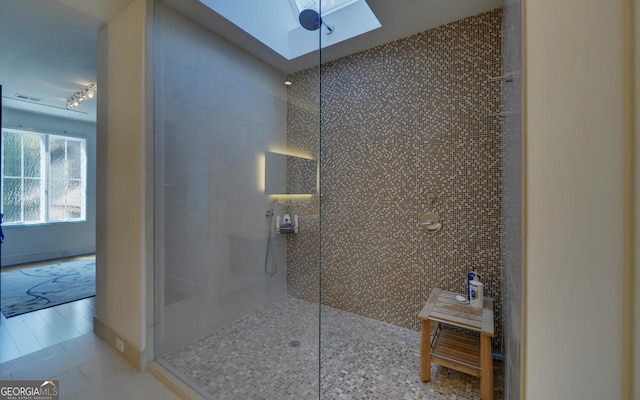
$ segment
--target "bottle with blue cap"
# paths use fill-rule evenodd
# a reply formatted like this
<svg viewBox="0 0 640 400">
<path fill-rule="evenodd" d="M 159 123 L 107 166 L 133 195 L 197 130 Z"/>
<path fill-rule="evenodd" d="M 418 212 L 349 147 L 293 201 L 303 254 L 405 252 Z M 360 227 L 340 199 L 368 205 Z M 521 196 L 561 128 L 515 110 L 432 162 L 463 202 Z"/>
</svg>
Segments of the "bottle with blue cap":
<svg viewBox="0 0 640 400">
<path fill-rule="evenodd" d="M 479 277 L 477 273 L 473 280 L 469 282 L 470 299 L 470 303 L 472 307 L 477 308 L 483 308 L 483 284 L 479 281 Z"/>
<path fill-rule="evenodd" d="M 470 285 L 471 281 L 473 281 L 476 276 L 478 276 L 476 269 L 476 268 L 473 264 L 471 267 L 471 270 L 468 274 L 467 279 L 468 277 L 467 287 L 468 291 L 467 296 L 467 300 L 469 301 L 471 300 Z"/>
</svg>

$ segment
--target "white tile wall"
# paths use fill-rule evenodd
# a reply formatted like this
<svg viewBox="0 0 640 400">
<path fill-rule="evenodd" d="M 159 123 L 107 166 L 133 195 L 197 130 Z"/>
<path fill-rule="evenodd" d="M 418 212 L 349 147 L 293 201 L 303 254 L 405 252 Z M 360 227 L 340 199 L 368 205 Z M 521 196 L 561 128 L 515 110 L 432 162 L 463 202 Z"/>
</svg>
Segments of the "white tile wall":
<svg viewBox="0 0 640 400">
<path fill-rule="evenodd" d="M 219 325 L 228 322 L 285 294 L 285 258 L 283 238 L 279 238 L 277 245 L 279 273 L 271 278 L 264 273 L 264 263 L 268 231 L 266 215 L 270 200 L 260 189 L 260 156 L 273 147 L 284 148 L 286 141 L 286 92 L 283 75 L 164 5 L 157 6 L 155 62 L 156 74 L 155 108 L 156 142 L 156 203 L 163 208 L 156 209 L 157 249 L 165 249 L 156 254 L 157 284 L 168 300 L 158 314 L 158 348 L 168 351 L 206 334 Z"/>
</svg>

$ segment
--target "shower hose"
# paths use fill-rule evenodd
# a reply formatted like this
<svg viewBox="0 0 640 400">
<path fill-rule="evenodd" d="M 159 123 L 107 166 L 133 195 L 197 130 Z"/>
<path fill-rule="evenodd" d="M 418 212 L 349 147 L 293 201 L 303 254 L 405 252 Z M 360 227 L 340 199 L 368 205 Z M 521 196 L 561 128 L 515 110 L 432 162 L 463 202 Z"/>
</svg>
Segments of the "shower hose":
<svg viewBox="0 0 640 400">
<path fill-rule="evenodd" d="M 268 237 L 266 253 L 265 258 L 264 269 L 265 273 L 269 276 L 274 276 L 277 271 L 277 261 L 275 255 L 275 251 L 273 241 L 274 241 L 273 237 L 272 218 L 274 214 L 274 203 L 272 203 L 269 210 L 266 212 L 266 216 L 268 219 Z M 273 269 L 270 270 L 268 266 L 269 255 L 270 253 L 273 263 Z"/>
</svg>

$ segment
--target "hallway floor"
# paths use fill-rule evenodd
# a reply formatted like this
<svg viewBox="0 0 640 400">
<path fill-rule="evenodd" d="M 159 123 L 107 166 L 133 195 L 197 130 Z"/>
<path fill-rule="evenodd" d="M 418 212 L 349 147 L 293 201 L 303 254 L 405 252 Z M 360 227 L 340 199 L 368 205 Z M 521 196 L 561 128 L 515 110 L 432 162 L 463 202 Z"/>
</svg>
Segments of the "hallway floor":
<svg viewBox="0 0 640 400">
<path fill-rule="evenodd" d="M 207 336 L 164 357 L 160 363 L 187 382 L 191 382 L 205 397 L 221 400 L 250 399 L 309 400 L 318 398 L 318 308 L 316 304 L 286 296 L 266 308 L 243 317 Z M 424 383 L 419 380 L 419 355 L 420 333 L 328 307 L 323 307 L 321 330 L 321 399 L 417 399 L 448 399 L 465 400 L 480 399 L 478 379 L 433 364 L 431 382 Z M 494 400 L 503 399 L 501 362 L 494 362 Z"/>
<path fill-rule="evenodd" d="M 95 297 L 84 299 L 8 318 L 0 313 L 0 363 L 5 362 L 89 333 L 93 332 L 93 316 L 95 312 Z"/>
<path fill-rule="evenodd" d="M 60 400 L 109 400 L 113 399 L 132 400 L 174 400 L 178 398 L 159 381 L 148 372 L 139 372 L 119 355 L 116 351 L 95 335 L 90 333 L 6 362 L 0 363 L 0 380 L 59 380 Z"/>
<path fill-rule="evenodd" d="M 30 312 L 7 319 L 0 311 L 0 363 L 8 361 L 92 332 L 93 328 L 93 316 L 95 312 L 95 296 L 52 307 Z M 3 268 L 1 272 L 31 268 L 60 263 L 94 259 L 96 255 L 86 255 L 52 260 L 48 260 L 12 266 Z"/>
</svg>

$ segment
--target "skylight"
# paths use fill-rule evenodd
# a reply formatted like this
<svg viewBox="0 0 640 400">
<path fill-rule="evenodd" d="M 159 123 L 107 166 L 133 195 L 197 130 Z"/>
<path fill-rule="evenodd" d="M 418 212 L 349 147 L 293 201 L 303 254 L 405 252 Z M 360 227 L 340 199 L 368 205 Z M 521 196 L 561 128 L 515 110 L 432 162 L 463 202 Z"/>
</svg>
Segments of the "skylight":
<svg viewBox="0 0 640 400">
<path fill-rule="evenodd" d="M 321 4 L 322 8 L 322 14 L 324 15 L 333 11 L 337 9 L 353 3 L 358 0 L 322 0 Z M 306 9 L 313 9 L 319 12 L 319 0 L 291 0 L 294 6 L 294 12 L 298 15 L 302 11 Z"/>
<path fill-rule="evenodd" d="M 320 34 L 323 48 L 360 35 L 380 27 L 380 23 L 369 7 L 365 0 L 322 0 L 322 19 L 327 24 L 335 28 L 331 33 L 324 27 L 315 31 L 307 31 L 300 24 L 298 18 L 300 11 L 308 8 L 318 10 L 318 0 L 208 0 L 198 0 L 208 7 L 287 59 L 290 60 L 318 50 L 318 35 Z"/>
</svg>

